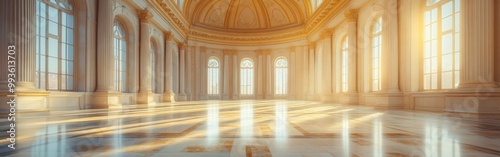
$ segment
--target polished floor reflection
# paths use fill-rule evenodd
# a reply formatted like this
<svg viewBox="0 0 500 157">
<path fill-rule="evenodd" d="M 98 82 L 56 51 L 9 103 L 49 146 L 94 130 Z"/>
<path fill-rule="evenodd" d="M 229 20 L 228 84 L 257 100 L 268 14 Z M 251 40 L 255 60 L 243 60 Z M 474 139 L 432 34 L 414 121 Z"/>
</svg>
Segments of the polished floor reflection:
<svg viewBox="0 0 500 157">
<path fill-rule="evenodd" d="M 421 112 L 402 110 L 375 110 L 365 106 L 351 106 L 302 101 L 281 101 L 277 100 L 259 101 L 212 101 L 182 102 L 171 105 L 165 104 L 150 108 L 135 106 L 128 106 L 120 110 L 92 110 L 51 112 L 51 116 L 45 116 L 18 118 L 17 148 L 15 153 L 7 156 L 45 156 L 49 157 L 62 156 L 184 156 L 222 157 L 227 156 L 241 157 L 258 156 L 268 157 L 272 156 L 295 157 L 365 156 L 369 157 L 398 156 L 420 156 L 439 157 L 500 156 L 500 115 L 481 115 Z M 3 147 L 0 156 L 6 156 L 5 151 Z"/>
</svg>

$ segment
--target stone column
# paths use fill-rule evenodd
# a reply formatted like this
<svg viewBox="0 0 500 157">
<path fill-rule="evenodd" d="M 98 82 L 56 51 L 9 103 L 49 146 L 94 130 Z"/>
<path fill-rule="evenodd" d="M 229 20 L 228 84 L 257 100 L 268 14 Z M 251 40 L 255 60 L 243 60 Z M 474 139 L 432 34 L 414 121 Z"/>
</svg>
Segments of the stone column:
<svg viewBox="0 0 500 157">
<path fill-rule="evenodd" d="M 163 102 L 175 102 L 175 95 L 173 91 L 173 59 L 172 44 L 174 44 L 173 38 L 173 34 L 170 32 L 166 32 L 164 33 L 165 43 L 165 57 L 164 61 L 165 69 L 165 80 L 163 96 Z"/>
<path fill-rule="evenodd" d="M 303 90 L 301 94 L 302 94 L 301 99 L 306 100 L 307 100 L 307 95 L 310 93 L 308 92 L 309 90 L 310 83 L 309 78 L 310 74 L 309 73 L 309 50 L 307 44 L 306 46 L 302 46 L 303 52 L 302 51 L 303 61 L 303 76 L 302 74 L 303 80 L 303 86 L 302 90 Z"/>
<path fill-rule="evenodd" d="M 327 102 L 332 102 L 333 100 L 332 85 L 332 53 L 332 42 L 331 42 L 333 34 L 333 30 L 325 30 L 322 34 L 322 51 L 320 52 L 321 66 L 322 66 L 321 71 L 321 75 L 320 73 L 321 78 L 319 78 L 321 84 L 320 85 L 321 97 L 320 95 L 321 100 Z"/>
<path fill-rule="evenodd" d="M 265 98 L 268 99 L 273 99 L 274 92 L 272 91 L 273 87 L 273 78 L 272 80 L 273 76 L 272 72 L 273 66 L 273 62 L 271 58 L 271 55 L 272 51 L 270 50 L 265 50 L 267 60 L 266 63 L 267 68 L 266 69 L 266 94 Z"/>
<path fill-rule="evenodd" d="M 146 105 L 155 105 L 154 95 L 152 92 L 151 81 L 152 73 L 151 69 L 152 63 L 150 55 L 151 51 L 151 43 L 150 39 L 151 35 L 151 28 L 150 23 L 153 16 L 148 10 L 139 10 L 140 30 L 140 59 L 139 65 L 140 75 L 139 79 L 140 81 L 139 92 L 137 96 L 137 104 Z"/>
<path fill-rule="evenodd" d="M 188 100 L 185 92 L 185 81 L 186 83 L 185 76 L 186 69 L 185 66 L 186 62 L 185 58 L 185 54 L 186 44 L 179 44 L 179 52 L 180 56 L 179 63 L 179 94 L 178 99 L 182 101 Z"/>
<path fill-rule="evenodd" d="M 397 4 L 397 0 L 386 0 L 382 5 L 385 9 L 382 17 L 383 21 L 382 34 L 382 50 L 380 59 L 381 63 L 380 72 L 381 90 L 377 92 L 374 98 L 378 100 L 373 100 L 373 104 L 374 108 L 379 109 L 403 109 L 403 95 L 400 91 L 399 86 L 399 51 L 398 47 L 399 43 L 398 28 L 398 11 Z"/>
<path fill-rule="evenodd" d="M 288 69 L 287 67 L 288 72 L 287 79 L 287 98 L 292 100 L 295 99 L 295 94 L 298 90 L 298 88 L 297 88 L 299 84 L 297 80 L 298 77 L 296 77 L 295 68 L 296 67 L 298 62 L 295 61 L 296 48 L 295 46 L 291 46 L 290 49 L 288 64 Z"/>
<path fill-rule="evenodd" d="M 307 100 L 314 100 L 315 98 L 315 77 L 315 49 L 316 45 L 314 42 L 310 42 L 312 43 L 309 43 L 309 63 L 309 67 L 308 72 L 309 70 L 308 76 L 309 74 L 308 83 L 308 89 Z"/>
<path fill-rule="evenodd" d="M 232 74 L 233 78 L 232 81 L 233 85 L 233 89 L 232 96 L 231 96 L 233 100 L 238 100 L 239 98 L 239 71 L 238 73 L 239 69 L 238 55 L 237 50 L 232 50 L 232 55 L 233 67 L 232 65 L 233 72 L 232 70 L 233 76 Z"/>
<path fill-rule="evenodd" d="M 484 113 L 500 113 L 500 90 L 495 83 L 494 78 L 494 66 L 495 62 L 494 57 L 494 0 L 469 1 L 465 0 L 461 2 L 460 39 L 461 37 L 460 69 L 460 81 L 458 89 L 446 94 L 445 110 L 453 112 Z"/>
<path fill-rule="evenodd" d="M 348 83 L 348 89 L 346 95 L 347 101 L 344 103 L 351 104 L 358 104 L 357 75 L 357 26 L 358 14 L 358 10 L 350 10 L 345 13 L 345 17 L 347 18 L 347 26 L 348 48 Z"/>
<path fill-rule="evenodd" d="M 201 79 L 200 83 L 201 83 L 200 99 L 203 100 L 207 100 L 208 98 L 208 77 L 207 73 L 208 67 L 208 59 L 206 53 L 206 48 L 205 46 L 201 46 L 200 48 L 201 58 L 200 65 L 201 63 Z"/>
<path fill-rule="evenodd" d="M 397 6 L 391 4 L 397 4 L 397 0 L 389 0 L 384 4 L 387 9 L 384 13 L 386 15 L 383 21 L 383 27 L 382 38 L 381 69 L 381 92 L 390 93 L 400 93 L 399 84 L 399 54 L 398 43 L 399 39 L 398 34 L 398 23 Z"/>
<path fill-rule="evenodd" d="M 186 50 L 186 63 L 185 67 L 186 71 L 185 76 L 186 81 L 184 86 L 185 86 L 186 89 L 185 90 L 187 96 L 187 100 L 193 100 L 194 95 L 193 90 L 193 77 L 192 79 L 193 73 L 193 63 L 192 59 L 194 51 L 194 47 L 192 46 L 188 46 Z"/>
<path fill-rule="evenodd" d="M 5 0 L 0 2 L 0 20 L 2 23 L 0 27 L 0 48 L 2 53 L 0 53 L 0 101 L 3 105 L 0 108 L 7 113 L 10 108 L 6 103 L 9 99 L 6 95 L 17 94 L 16 102 L 18 111 L 37 110 L 47 111 L 46 97 L 49 93 L 44 90 L 38 90 L 35 85 L 36 67 L 36 12 L 36 5 L 35 0 Z M 15 93 L 9 93 L 8 80 L 10 78 L 15 78 Z M 15 66 L 15 73 L 11 73 L 8 70 L 8 66 Z M 9 57 L 8 51 L 13 49 L 14 54 L 12 55 L 15 59 Z M 8 61 L 16 61 L 13 63 L 8 64 Z M 15 74 L 15 77 L 7 75 Z"/>
<path fill-rule="evenodd" d="M 256 79 L 257 83 L 257 99 L 263 99 L 264 97 L 264 83 L 263 85 L 264 79 L 264 73 L 263 71 L 264 67 L 263 61 L 264 63 L 263 57 L 264 53 L 263 50 L 257 50 L 258 57 L 257 70 L 257 75 Z"/>
<path fill-rule="evenodd" d="M 115 0 L 111 0 L 107 1 L 98 1 L 97 38 L 97 68 L 97 87 L 95 92 L 93 95 L 92 108 L 122 108 L 119 99 L 119 94 L 116 90 L 115 92 L 113 86 L 114 70 L 114 57 L 113 53 L 114 49 L 113 45 L 114 39 L 114 34 L 113 30 L 114 22 L 114 16 L 113 11 L 115 4 Z"/>
<path fill-rule="evenodd" d="M 230 66 L 230 61 L 229 57 L 230 53 L 228 50 L 223 50 L 224 59 L 223 64 L 224 62 L 223 69 L 223 100 L 229 100 L 230 96 L 229 89 L 230 76 L 229 71 L 230 73 L 229 64 Z"/>
</svg>

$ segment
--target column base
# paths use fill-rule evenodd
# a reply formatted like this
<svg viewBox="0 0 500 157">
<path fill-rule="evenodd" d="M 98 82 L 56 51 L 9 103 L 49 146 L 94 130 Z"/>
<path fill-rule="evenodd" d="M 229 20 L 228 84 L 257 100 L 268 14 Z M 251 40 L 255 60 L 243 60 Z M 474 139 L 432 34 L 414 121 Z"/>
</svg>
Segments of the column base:
<svg viewBox="0 0 500 157">
<path fill-rule="evenodd" d="M 140 105 L 151 106 L 155 106 L 156 104 L 154 97 L 154 94 L 149 92 L 147 93 L 138 93 L 137 96 L 137 104 Z"/>
<path fill-rule="evenodd" d="M 269 100 L 270 99 L 274 99 L 274 95 L 272 94 L 265 94 L 265 99 Z"/>
<path fill-rule="evenodd" d="M 171 103 L 175 102 L 175 94 L 174 93 L 171 93 L 167 94 L 163 94 L 163 102 L 173 102 Z"/>
<path fill-rule="evenodd" d="M 187 99 L 187 95 L 186 94 L 182 94 L 182 93 L 177 96 L 177 97 L 179 101 L 186 101 Z"/>
<path fill-rule="evenodd" d="M 264 94 L 257 94 L 256 97 L 256 99 L 264 99 Z"/>
<path fill-rule="evenodd" d="M 359 98 L 358 93 L 342 93 L 340 96 L 339 101 L 340 103 L 348 105 L 358 105 L 359 103 Z"/>
<path fill-rule="evenodd" d="M 333 94 L 325 94 L 320 96 L 320 100 L 323 102 L 334 102 L 334 98 Z"/>
<path fill-rule="evenodd" d="M 239 95 L 237 94 L 232 94 L 231 97 L 232 100 L 238 100 L 239 99 Z"/>
<path fill-rule="evenodd" d="M 36 113 L 49 113 L 49 110 L 47 102 L 47 98 L 50 92 L 40 90 L 36 89 L 31 89 L 35 91 L 16 91 L 15 93 L 5 92 L 0 92 L 0 101 L 4 105 L 0 105 L 0 113 L 10 113 L 12 108 L 14 109 L 16 113 L 23 114 L 23 113 L 27 114 Z M 6 103 L 11 101 L 11 99 L 15 99 L 15 104 L 11 105 Z M 17 97 L 11 97 L 8 95 L 14 95 Z"/>
<path fill-rule="evenodd" d="M 374 93 L 373 95 L 365 97 L 365 103 L 368 105 L 372 105 L 374 109 L 384 110 L 393 109 L 404 109 L 403 101 L 404 97 L 403 93 L 398 92 L 392 93 L 385 93 L 381 92 L 379 93 Z"/>
<path fill-rule="evenodd" d="M 317 100 L 316 99 L 316 96 L 312 94 L 308 94 L 306 97 L 306 100 L 313 101 Z"/>
<path fill-rule="evenodd" d="M 230 94 L 223 94 L 222 97 L 223 100 L 230 100 Z"/>
<path fill-rule="evenodd" d="M 206 94 L 202 94 L 198 95 L 199 100 L 208 100 L 208 95 Z"/>
<path fill-rule="evenodd" d="M 463 89 L 460 89 L 445 93 L 445 111 L 448 112 L 472 113 L 500 113 L 500 91 L 497 87 L 496 89 L 492 89 L 488 92 L 484 91 L 463 91 Z"/>
<path fill-rule="evenodd" d="M 90 107 L 92 109 L 109 109 L 122 108 L 122 105 L 120 101 L 120 95 L 122 94 L 117 92 L 111 91 L 107 92 L 94 92 L 92 96 L 92 103 Z"/>
</svg>

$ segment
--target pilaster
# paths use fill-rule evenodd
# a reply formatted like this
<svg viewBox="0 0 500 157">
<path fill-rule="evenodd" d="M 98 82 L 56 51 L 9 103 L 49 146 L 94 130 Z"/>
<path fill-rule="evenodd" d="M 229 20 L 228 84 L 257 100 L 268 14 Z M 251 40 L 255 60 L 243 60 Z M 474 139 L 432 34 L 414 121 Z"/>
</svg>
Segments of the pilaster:
<svg viewBox="0 0 500 157">
<path fill-rule="evenodd" d="M 180 53 L 179 62 L 179 91 L 178 100 L 183 101 L 187 100 L 187 96 L 185 92 L 185 81 L 186 83 L 185 74 L 186 70 L 185 66 L 186 62 L 185 55 L 186 44 L 182 43 L 178 45 L 179 49 L 179 55 Z"/>
<path fill-rule="evenodd" d="M 163 102 L 175 102 L 175 95 L 173 91 L 173 58 L 172 60 L 173 55 L 172 48 L 172 44 L 174 43 L 173 38 L 173 34 L 170 32 L 166 32 L 164 33 L 165 43 L 165 56 L 164 60 L 166 61 L 164 62 L 165 68 L 165 82 L 164 86 L 165 86 L 163 93 Z"/>
</svg>

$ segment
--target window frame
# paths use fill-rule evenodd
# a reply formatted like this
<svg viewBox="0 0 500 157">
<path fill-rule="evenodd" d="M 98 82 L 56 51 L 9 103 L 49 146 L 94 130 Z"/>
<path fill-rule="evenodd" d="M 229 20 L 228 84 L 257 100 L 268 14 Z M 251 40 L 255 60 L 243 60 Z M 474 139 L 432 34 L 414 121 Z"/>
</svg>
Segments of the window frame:
<svg viewBox="0 0 500 157">
<path fill-rule="evenodd" d="M 255 69 L 254 71 L 255 65 L 252 59 L 249 58 L 245 58 L 241 60 L 240 65 L 240 94 L 246 96 L 251 96 L 255 94 L 255 89 L 254 91 L 255 85 Z M 243 82 L 248 82 L 246 81 L 242 80 L 246 77 L 242 77 L 247 73 L 242 70 L 249 70 L 249 71 L 251 75 L 248 79 L 250 79 L 251 80 L 247 81 L 251 84 L 246 86 L 250 86 L 249 88 L 244 88 Z M 249 67 L 243 67 L 243 63 L 248 60 L 251 64 L 251 66 Z M 244 92 L 245 89 L 248 90 L 250 90 L 249 94 L 246 92 Z"/>
<path fill-rule="evenodd" d="M 219 59 L 216 57 L 211 56 L 207 61 L 207 93 L 209 96 L 220 95 L 220 84 L 221 86 L 220 77 L 221 71 L 220 66 L 221 68 L 221 63 Z M 210 66 L 211 60 L 214 60 L 217 64 L 217 66 L 213 67 Z M 215 91 L 210 89 L 212 89 L 211 87 L 214 82 L 218 83 L 216 85 L 215 93 L 212 92 Z M 214 78 L 209 77 L 213 75 L 213 76 L 217 76 L 217 80 L 215 81 L 211 80 Z M 211 74 L 212 70 L 216 70 L 217 71 L 216 75 Z"/>
<path fill-rule="evenodd" d="M 423 8 L 422 27 L 424 34 L 422 38 L 422 50 L 420 63 L 422 70 L 420 71 L 421 77 L 420 89 L 423 91 L 444 91 L 454 89 L 456 89 L 459 82 L 460 72 L 460 35 L 461 31 L 460 24 L 456 22 L 460 20 L 461 10 L 460 8 L 457 10 L 456 6 L 460 7 L 460 0 L 439 0 L 431 4 L 429 0 L 425 0 L 422 4 Z M 432 53 L 432 41 L 434 40 L 436 40 L 436 57 L 436 71 L 432 73 L 432 62 L 429 64 L 430 72 L 426 72 L 426 60 L 429 59 L 432 61 L 432 54 L 429 58 L 425 53 Z M 447 35 L 451 34 L 451 52 L 443 55 L 443 36 Z M 451 80 L 446 81 L 452 81 L 451 88 L 443 88 L 443 73 L 451 73 Z M 443 71 L 443 56 L 451 55 L 451 70 Z M 442 14 L 444 5 L 451 2 L 451 14 L 443 18 Z M 452 22 L 449 30 L 443 31 L 443 20 L 448 17 L 450 17 Z M 436 37 L 433 39 L 432 32 L 429 34 L 429 38 L 427 41 L 427 25 L 431 31 L 433 22 L 436 24 Z M 432 22 L 432 11 L 436 8 L 436 21 Z M 429 82 L 430 84 L 428 88 L 426 85 L 426 75 L 430 75 Z M 426 45 L 429 41 L 430 48 L 430 52 L 427 52 Z M 435 74 L 435 86 L 437 87 L 433 88 L 433 74 Z M 427 23 L 426 14 L 429 14 L 430 21 Z"/>
<path fill-rule="evenodd" d="M 282 56 L 277 58 L 274 63 L 274 95 L 279 96 L 286 96 L 288 93 L 289 70 L 288 60 L 286 59 L 287 58 Z M 280 83 L 284 86 L 280 89 L 282 90 L 281 93 L 278 93 L 278 87 L 277 87 L 279 83 L 278 83 L 278 70 L 284 70 L 284 72 L 286 73 L 282 74 L 282 79 L 281 81 L 285 80 L 284 83 Z M 283 61 L 287 64 L 286 65 L 282 67 L 278 67 L 278 63 L 279 61 Z"/>
<path fill-rule="evenodd" d="M 373 92 L 377 92 L 382 90 L 381 85 L 382 87 L 381 78 L 381 69 L 382 71 L 381 62 L 383 50 L 383 41 L 382 43 L 384 30 L 383 27 L 383 21 L 384 21 L 382 16 L 378 16 L 372 21 L 371 26 L 369 31 L 370 31 L 370 59 L 370 91 Z M 373 86 L 374 80 L 375 80 L 373 76 L 374 72 L 373 72 L 375 68 L 373 68 L 374 55 L 374 49 L 373 42 L 375 38 L 378 38 L 379 42 L 378 43 L 378 64 L 378 69 L 377 67 L 378 73 L 378 79 L 377 77 L 378 83 L 378 88 L 376 89 L 372 88 L 375 86 Z M 377 25 L 379 20 L 380 20 L 380 31 L 374 34 L 374 30 Z"/>
<path fill-rule="evenodd" d="M 122 64 L 118 64 L 118 70 L 113 69 L 114 76 L 115 75 L 119 75 L 121 71 L 122 72 L 123 72 L 125 76 L 123 79 L 122 76 L 118 76 L 118 81 L 113 80 L 113 86 L 117 86 L 113 88 L 116 92 L 120 92 L 124 93 L 128 92 L 128 90 L 129 86 L 127 86 L 127 82 L 129 79 L 128 75 L 129 69 L 129 67 L 127 63 L 129 59 L 129 55 L 128 51 L 129 43 L 127 40 L 127 37 L 128 33 L 124 24 L 125 23 L 120 20 L 121 19 L 115 18 L 113 29 L 116 27 L 120 30 L 123 35 L 123 37 L 118 37 L 114 32 L 116 31 L 113 31 L 113 41 L 119 40 L 120 42 L 120 46 L 118 47 L 122 47 L 122 41 L 125 45 L 125 49 L 124 50 L 125 52 L 120 51 L 124 49 L 119 48 L 120 53 L 125 53 L 125 61 L 121 60 L 122 56 L 120 54 L 118 61 L 121 62 L 125 62 L 125 70 L 121 70 Z M 115 47 L 113 47 L 113 59 L 115 67 L 117 65 L 116 61 L 117 61 L 115 54 L 115 51 L 117 51 Z M 117 85 L 117 82 L 122 83 Z"/>
<path fill-rule="evenodd" d="M 78 89 L 76 79 L 78 75 L 77 66 L 78 64 L 77 39 L 75 34 L 77 29 L 75 11 L 72 0 L 67 0 L 70 9 L 64 8 L 55 2 L 47 0 L 35 0 L 36 10 L 35 22 L 36 28 L 36 38 L 35 57 L 38 62 L 35 62 L 35 84 L 36 88 L 48 91 L 75 91 Z M 49 70 L 49 58 L 54 58 L 54 56 L 50 56 L 49 47 L 49 39 L 53 39 L 57 40 L 57 73 L 51 73 Z M 69 45 L 73 47 L 72 55 L 73 57 L 71 61 L 68 57 L 64 58 L 63 55 L 62 44 L 67 49 Z M 53 75 L 57 74 L 57 84 L 56 82 L 57 89 L 49 88 L 49 74 Z M 49 24 L 52 22 L 56 22 L 57 26 L 57 35 L 54 35 L 49 32 Z M 63 61 L 68 67 L 70 62 L 72 62 L 72 74 L 63 73 Z M 49 14 L 51 8 L 57 10 L 57 22 L 50 19 Z M 72 17 L 72 28 L 67 23 L 63 24 L 64 21 L 68 22 L 68 19 L 62 19 L 63 13 Z M 71 29 L 73 36 L 72 44 L 68 43 L 68 32 L 62 33 L 68 29 Z M 39 53 L 39 47 L 42 37 L 45 43 L 44 50 L 45 54 Z M 37 33 L 41 30 L 42 24 L 40 23 L 42 18 L 44 19 L 44 37 Z M 41 5 L 45 5 L 44 17 L 43 18 L 40 10 L 39 11 Z M 73 88 L 68 88 L 68 77 L 72 77 L 71 82 L 72 80 L 71 87 Z M 42 83 L 41 69 L 44 69 L 44 79 Z M 44 59 L 44 67 L 40 66 L 40 61 Z M 66 77 L 65 81 L 64 90 L 63 88 L 63 77 Z M 64 35 L 66 38 L 62 39 Z M 66 53 L 64 56 L 68 56 Z M 43 87 L 40 85 L 43 84 Z"/>
<path fill-rule="evenodd" d="M 349 60 L 349 44 L 348 37 L 346 34 L 346 36 L 342 38 L 341 43 L 341 66 L 340 65 L 341 69 L 341 92 L 344 93 L 348 91 L 349 75 L 348 76 Z"/>
</svg>

